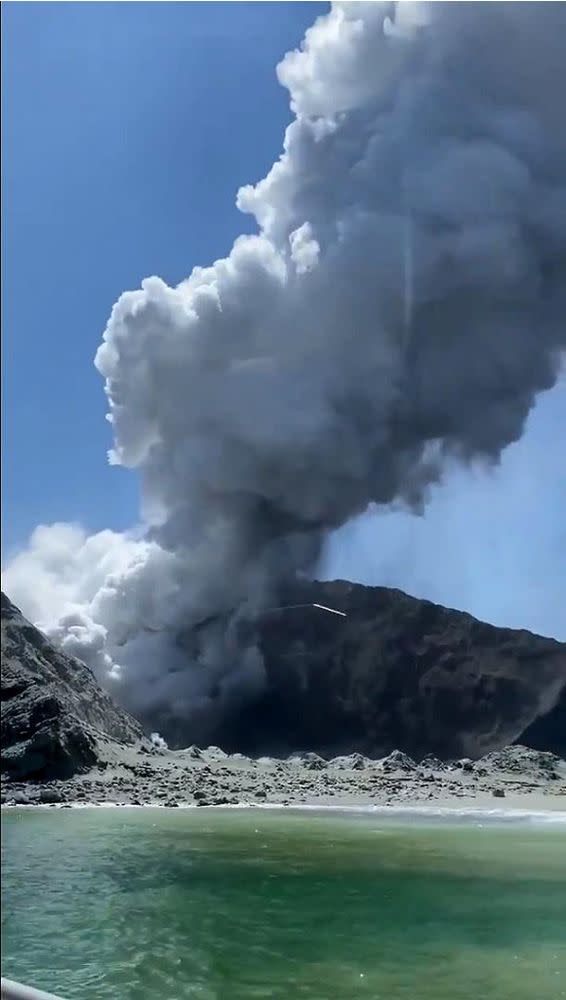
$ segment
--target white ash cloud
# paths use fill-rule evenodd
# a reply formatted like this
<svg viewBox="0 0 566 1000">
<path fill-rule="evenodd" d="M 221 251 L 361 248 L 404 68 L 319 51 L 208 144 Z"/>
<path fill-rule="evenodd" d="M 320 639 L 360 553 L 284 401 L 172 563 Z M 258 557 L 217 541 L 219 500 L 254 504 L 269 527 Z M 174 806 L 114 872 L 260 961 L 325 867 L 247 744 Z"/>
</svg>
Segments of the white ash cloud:
<svg viewBox="0 0 566 1000">
<path fill-rule="evenodd" d="M 168 749 L 168 744 L 160 734 L 156 732 L 150 733 L 150 739 L 153 745 L 159 749 L 166 750 Z"/>
<path fill-rule="evenodd" d="M 116 302 L 95 361 L 106 383 L 115 443 L 110 461 L 139 471 L 143 486 L 143 516 L 149 530 L 128 563 L 83 599 L 84 620 L 58 622 L 54 632 L 62 644 L 97 634 L 96 669 L 121 677 L 123 700 L 136 711 L 142 706 L 185 718 L 197 703 L 217 707 L 262 683 L 262 664 L 253 648 L 243 654 L 235 639 L 213 631 L 191 659 L 174 640 L 180 629 L 261 601 L 269 588 L 286 575 L 314 569 L 328 533 L 372 504 L 402 503 L 419 510 L 447 460 L 497 462 L 504 448 L 519 438 L 537 393 L 554 385 L 566 339 L 566 124 L 562 104 L 566 73 L 561 42 L 566 32 L 566 4 L 338 3 L 308 31 L 300 50 L 287 55 L 278 68 L 279 79 L 289 90 L 295 118 L 286 133 L 283 153 L 265 179 L 238 192 L 238 207 L 258 220 L 258 235 L 239 237 L 227 258 L 196 270 L 175 289 L 153 276 Z"/>
</svg>

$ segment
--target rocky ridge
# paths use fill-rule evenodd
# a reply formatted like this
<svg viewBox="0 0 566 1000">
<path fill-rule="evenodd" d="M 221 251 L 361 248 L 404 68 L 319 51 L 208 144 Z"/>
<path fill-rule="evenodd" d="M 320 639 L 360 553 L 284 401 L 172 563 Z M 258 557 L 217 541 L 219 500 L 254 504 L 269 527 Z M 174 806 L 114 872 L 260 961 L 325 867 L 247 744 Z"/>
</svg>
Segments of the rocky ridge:
<svg viewBox="0 0 566 1000">
<path fill-rule="evenodd" d="M 2 732 L 2 773 L 14 780 L 45 780 L 69 777 L 80 771 L 88 771 L 100 758 L 100 746 L 112 741 L 119 746 L 139 742 L 143 736 L 141 727 L 133 718 L 117 707 L 110 697 L 99 685 L 91 671 L 80 661 L 61 652 L 37 629 L 32 626 L 3 593 L 1 599 L 2 686 L 1 726 Z"/>
<path fill-rule="evenodd" d="M 286 752 L 300 746 L 327 756 L 358 751 L 377 758 L 398 747 L 418 758 L 430 753 L 447 759 L 465 756 L 476 758 L 521 739 L 530 729 L 536 748 L 566 754 L 566 645 L 525 631 L 499 628 L 481 622 L 466 614 L 408 596 L 400 591 L 338 581 L 325 583 L 302 582 L 282 596 L 281 606 L 258 620 L 255 639 L 263 655 L 268 683 L 263 694 L 214 735 L 212 741 L 232 750 Z M 317 603 L 345 613 L 346 617 L 325 612 Z"/>
<path fill-rule="evenodd" d="M 86 666 L 54 647 L 2 594 L 2 744 L 3 800 L 168 803 L 302 802 L 388 801 L 392 798 L 460 796 L 496 788 L 499 773 L 512 773 L 505 781 L 553 796 L 565 794 L 564 731 L 559 721 L 566 689 L 566 647 L 552 640 L 484 625 L 470 617 L 386 589 L 336 583 L 302 585 L 290 595 L 300 607 L 275 609 L 254 625 L 267 664 L 268 686 L 264 694 L 224 727 L 222 744 L 229 753 L 214 747 L 172 751 L 154 747 L 133 718 L 116 706 Z M 534 730 L 542 752 L 503 748 L 506 743 Z M 346 619 L 312 606 L 318 602 L 345 612 Z M 545 744 L 545 718 L 550 722 Z M 518 761 L 526 762 L 521 777 Z"/>
</svg>

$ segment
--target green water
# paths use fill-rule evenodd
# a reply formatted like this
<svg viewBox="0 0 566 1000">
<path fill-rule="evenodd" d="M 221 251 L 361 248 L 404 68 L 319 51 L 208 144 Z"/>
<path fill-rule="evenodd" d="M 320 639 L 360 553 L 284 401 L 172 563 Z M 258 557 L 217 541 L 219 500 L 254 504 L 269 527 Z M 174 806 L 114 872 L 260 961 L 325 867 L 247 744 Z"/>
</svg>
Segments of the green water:
<svg viewBox="0 0 566 1000">
<path fill-rule="evenodd" d="M 566 827 L 398 825 L 379 819 L 236 811 L 111 809 L 107 810 L 14 810 L 3 814 L 3 975 L 59 993 L 70 1000 L 133 1000 L 139 998 L 218 1000 L 355 1000 L 554 1000 L 566 996 Z"/>
</svg>

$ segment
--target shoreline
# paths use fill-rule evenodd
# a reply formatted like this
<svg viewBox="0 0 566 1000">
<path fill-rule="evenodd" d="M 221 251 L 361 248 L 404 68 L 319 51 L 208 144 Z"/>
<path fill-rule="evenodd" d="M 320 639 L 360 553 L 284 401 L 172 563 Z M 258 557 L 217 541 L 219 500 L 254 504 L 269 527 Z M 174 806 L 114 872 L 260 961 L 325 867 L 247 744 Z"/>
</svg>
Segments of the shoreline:
<svg viewBox="0 0 566 1000">
<path fill-rule="evenodd" d="M 258 803 L 212 804 L 202 807 L 192 803 L 180 803 L 174 806 L 153 802 L 141 804 L 121 803 L 108 801 L 88 803 L 78 801 L 66 803 L 6 804 L 1 805 L 1 812 L 10 812 L 14 810 L 106 810 L 110 809 L 133 810 L 165 810 L 231 812 L 266 812 L 286 814 L 302 814 L 369 819 L 373 817 L 389 820 L 449 822 L 479 822 L 491 824 L 518 825 L 531 824 L 566 826 L 566 809 L 545 808 L 527 809 L 515 805 L 491 809 L 464 805 L 458 802 L 440 805 L 342 805 L 311 803 L 288 804 L 278 803 Z"/>
<path fill-rule="evenodd" d="M 82 808 L 92 807 L 270 809 L 335 812 L 366 815 L 489 815 L 566 816 L 566 759 L 516 745 L 489 754 L 479 760 L 442 761 L 429 756 L 418 763 L 397 750 L 378 760 L 355 753 L 326 760 L 311 752 L 298 753 L 286 758 L 249 758 L 239 754 L 228 755 L 217 747 L 197 748 L 173 751 L 140 745 L 101 744 L 98 764 L 88 771 L 69 778 L 42 782 L 2 781 L 2 808 L 33 807 Z"/>
</svg>

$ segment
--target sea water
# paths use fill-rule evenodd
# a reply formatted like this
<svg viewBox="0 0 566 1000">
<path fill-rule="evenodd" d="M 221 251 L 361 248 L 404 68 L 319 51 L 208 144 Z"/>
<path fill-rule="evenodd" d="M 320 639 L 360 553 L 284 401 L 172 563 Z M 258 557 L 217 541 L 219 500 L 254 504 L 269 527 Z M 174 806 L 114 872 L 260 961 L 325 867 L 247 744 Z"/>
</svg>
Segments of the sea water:
<svg viewBox="0 0 566 1000">
<path fill-rule="evenodd" d="M 68 810 L 22 809 L 2 812 L 3 920 L 3 975 L 78 1000 L 137 1000 L 143 998 L 218 1000 L 355 1000 L 556 1000 L 566 996 L 566 827 L 561 825 L 507 824 L 470 819 L 466 822 L 425 822 L 422 817 L 388 820 L 379 815 L 359 817 L 251 810 L 93 809 Z"/>
</svg>

